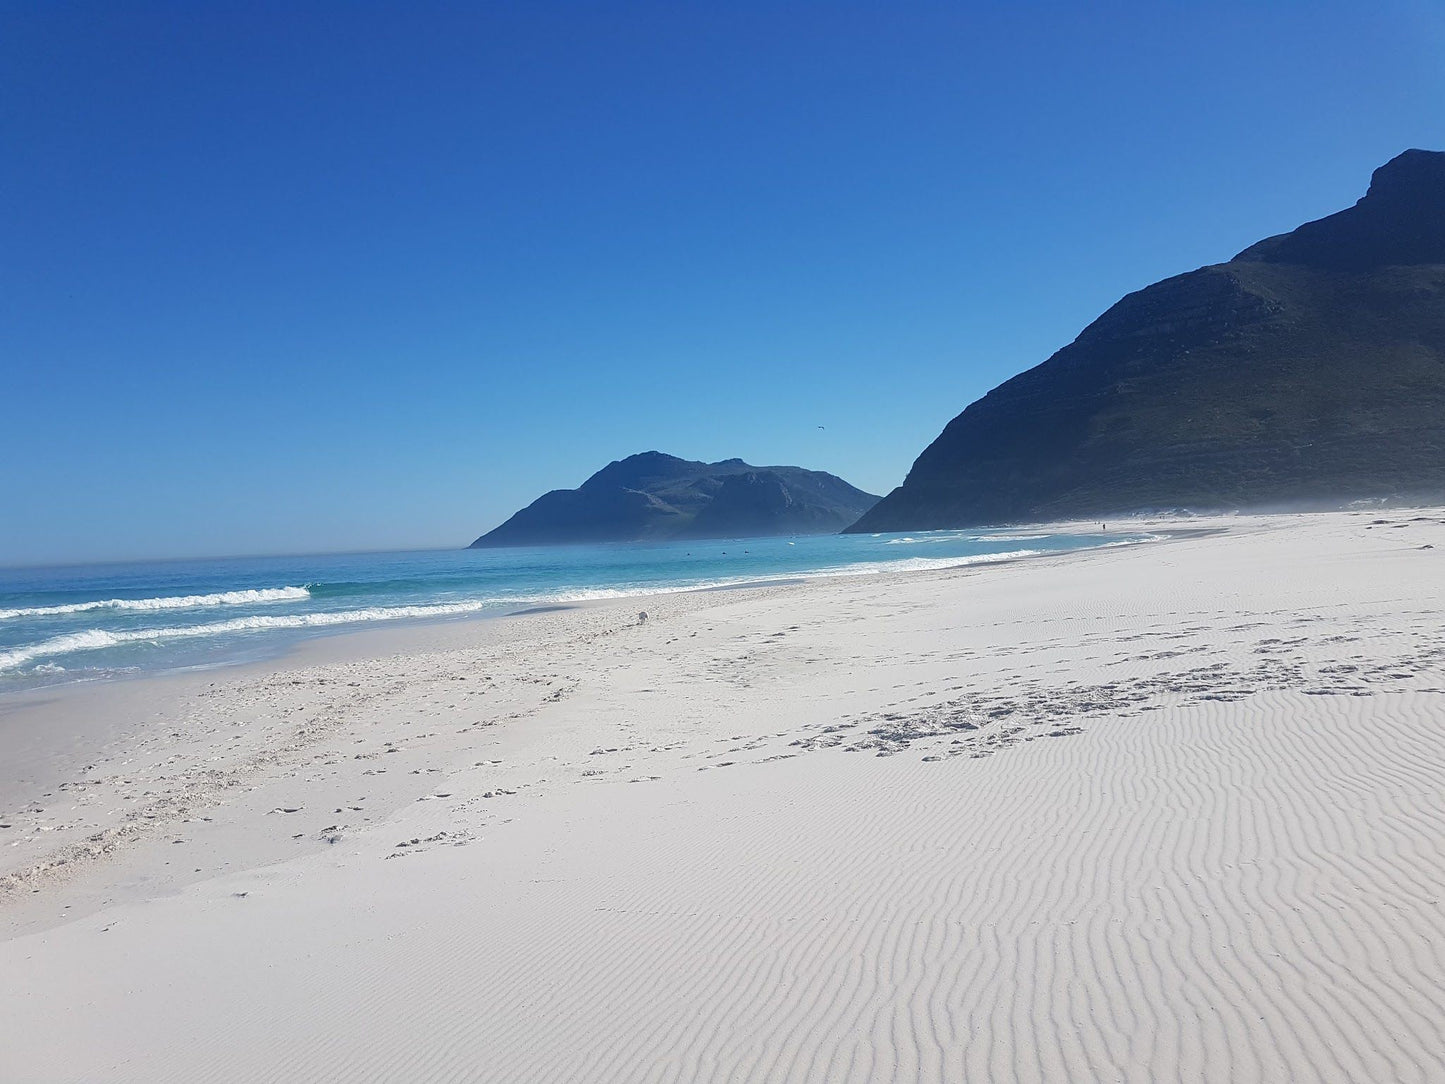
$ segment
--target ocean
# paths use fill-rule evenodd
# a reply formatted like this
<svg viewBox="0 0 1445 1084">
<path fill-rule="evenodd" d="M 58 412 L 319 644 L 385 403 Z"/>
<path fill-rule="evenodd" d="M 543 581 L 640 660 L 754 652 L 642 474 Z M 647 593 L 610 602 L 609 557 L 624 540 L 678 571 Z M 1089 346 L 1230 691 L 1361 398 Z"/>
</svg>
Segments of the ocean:
<svg viewBox="0 0 1445 1084">
<path fill-rule="evenodd" d="M 280 655 L 298 639 L 392 622 L 498 616 L 537 606 L 812 577 L 866 574 L 994 562 L 1041 553 L 1148 541 L 1151 536 L 1136 533 L 1027 535 L 1006 531 L 952 531 L 893 535 L 840 535 L 470 550 L 208 559 L 0 569 L 0 692 L 131 674 L 223 665 Z"/>
</svg>

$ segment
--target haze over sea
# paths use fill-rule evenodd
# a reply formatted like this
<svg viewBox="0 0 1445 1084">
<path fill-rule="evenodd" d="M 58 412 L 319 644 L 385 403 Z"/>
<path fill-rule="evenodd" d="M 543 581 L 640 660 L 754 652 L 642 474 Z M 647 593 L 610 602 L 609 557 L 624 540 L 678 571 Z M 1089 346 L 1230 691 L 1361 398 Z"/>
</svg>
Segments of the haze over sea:
<svg viewBox="0 0 1445 1084">
<path fill-rule="evenodd" d="M 809 577 L 878 573 L 1003 561 L 1041 553 L 1148 540 L 1144 534 L 1025 534 L 1003 530 L 883 535 L 726 539 L 502 549 L 236 558 L 0 569 L 0 691 L 135 673 L 226 664 L 278 654 L 302 637 L 363 628 L 377 623 L 510 614 L 531 607 Z"/>
</svg>

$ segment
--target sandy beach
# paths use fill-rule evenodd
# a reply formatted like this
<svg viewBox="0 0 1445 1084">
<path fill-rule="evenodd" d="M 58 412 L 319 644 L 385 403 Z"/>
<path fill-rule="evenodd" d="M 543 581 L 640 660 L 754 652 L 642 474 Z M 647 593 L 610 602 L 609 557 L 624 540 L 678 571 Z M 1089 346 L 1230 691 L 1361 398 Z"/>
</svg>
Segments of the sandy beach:
<svg viewBox="0 0 1445 1084">
<path fill-rule="evenodd" d="M 617 602 L 317 640 L 281 662 L 27 694 L 0 708 L 0 1081 L 1433 1081 L 1445 1074 L 1445 510 L 1200 519 L 1171 540 L 985 566 L 671 595 Z"/>
</svg>

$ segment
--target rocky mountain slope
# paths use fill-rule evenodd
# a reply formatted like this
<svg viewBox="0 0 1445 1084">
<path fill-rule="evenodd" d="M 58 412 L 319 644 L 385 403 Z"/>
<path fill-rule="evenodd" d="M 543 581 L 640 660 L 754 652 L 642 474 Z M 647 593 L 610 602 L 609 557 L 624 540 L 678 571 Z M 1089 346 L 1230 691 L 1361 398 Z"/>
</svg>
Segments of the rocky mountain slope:
<svg viewBox="0 0 1445 1084">
<path fill-rule="evenodd" d="M 1330 506 L 1358 498 L 1437 499 L 1445 495 L 1445 153 L 1410 149 L 1375 171 L 1368 192 L 1354 207 L 1253 245 L 1229 261 L 1158 282 L 1121 300 L 1047 361 L 999 386 L 959 414 L 917 459 L 905 482 L 853 525 L 852 531 L 912 530 L 1117 514 L 1142 509 Z"/>
</svg>

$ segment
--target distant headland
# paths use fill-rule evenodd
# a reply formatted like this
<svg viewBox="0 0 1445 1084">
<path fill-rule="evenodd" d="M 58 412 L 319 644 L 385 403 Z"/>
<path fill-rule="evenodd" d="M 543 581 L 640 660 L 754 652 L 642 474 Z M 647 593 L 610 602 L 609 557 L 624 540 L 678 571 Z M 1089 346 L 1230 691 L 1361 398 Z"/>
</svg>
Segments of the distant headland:
<svg viewBox="0 0 1445 1084">
<path fill-rule="evenodd" d="M 723 537 L 837 533 L 854 522 L 880 499 L 828 473 L 791 466 L 752 466 L 737 458 L 709 464 L 649 450 L 611 463 L 575 489 L 550 491 L 471 544 L 471 548 Z"/>
</svg>

